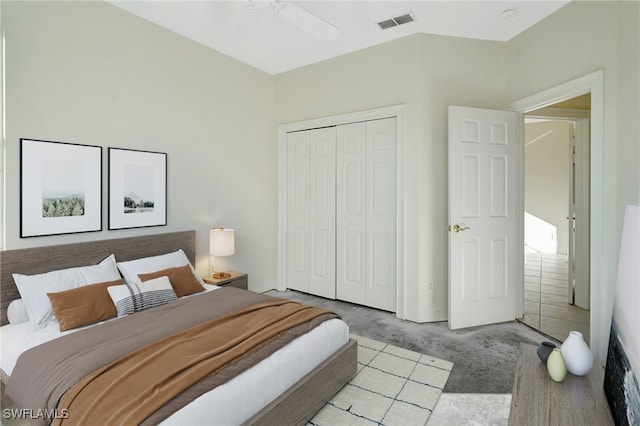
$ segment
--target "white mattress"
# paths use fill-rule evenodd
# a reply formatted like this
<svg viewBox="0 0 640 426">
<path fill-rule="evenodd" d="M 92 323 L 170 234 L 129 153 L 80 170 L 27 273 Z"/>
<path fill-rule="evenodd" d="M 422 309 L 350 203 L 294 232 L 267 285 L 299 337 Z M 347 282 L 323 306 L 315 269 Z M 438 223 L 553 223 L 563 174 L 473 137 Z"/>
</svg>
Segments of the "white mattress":
<svg viewBox="0 0 640 426">
<path fill-rule="evenodd" d="M 332 319 L 324 322 L 306 334 L 296 339 L 272 355 L 226 383 L 204 394 L 166 419 L 162 425 L 233 425 L 243 423 L 312 370 L 334 352 L 348 342 L 349 336 L 348 326 L 342 320 Z M 0 366 L 7 375 L 11 375 L 20 354 L 30 348 L 77 330 L 71 330 L 60 333 L 57 322 L 52 322 L 45 328 L 35 331 L 31 331 L 28 323 L 0 326 L 0 339 L 2 343 L 0 361 Z"/>
</svg>

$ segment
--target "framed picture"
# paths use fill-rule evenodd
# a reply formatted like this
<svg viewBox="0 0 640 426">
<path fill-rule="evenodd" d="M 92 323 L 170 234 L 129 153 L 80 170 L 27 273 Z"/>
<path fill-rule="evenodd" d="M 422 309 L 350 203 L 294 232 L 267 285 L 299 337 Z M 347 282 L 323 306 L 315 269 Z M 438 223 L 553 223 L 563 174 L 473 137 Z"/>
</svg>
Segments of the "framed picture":
<svg viewBox="0 0 640 426">
<path fill-rule="evenodd" d="M 108 230 L 143 227 L 162 226 L 167 224 L 167 154 L 163 153 L 113 148 L 108 148 L 109 194 L 109 209 Z"/>
<path fill-rule="evenodd" d="M 20 238 L 99 231 L 102 229 L 102 147 L 86 145 L 20 138 Z"/>
</svg>

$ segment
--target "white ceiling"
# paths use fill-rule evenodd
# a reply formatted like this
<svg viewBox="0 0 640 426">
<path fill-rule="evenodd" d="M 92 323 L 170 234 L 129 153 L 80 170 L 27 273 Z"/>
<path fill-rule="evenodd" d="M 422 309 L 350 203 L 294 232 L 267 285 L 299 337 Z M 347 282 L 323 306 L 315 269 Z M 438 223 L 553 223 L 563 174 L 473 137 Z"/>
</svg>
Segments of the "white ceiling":
<svg viewBox="0 0 640 426">
<path fill-rule="evenodd" d="M 109 3 L 270 74 L 276 74 L 416 33 L 426 33 L 486 40 L 507 41 L 567 4 L 569 0 L 550 1 L 538 0 L 459 1 L 455 0 L 435 1 L 431 0 L 413 1 L 310 1 L 295 1 L 294 3 L 338 28 L 340 34 L 332 41 L 321 41 L 276 15 L 268 1 L 254 1 L 255 8 L 262 11 L 250 11 L 248 0 L 200 1 L 107 0 Z M 416 21 L 383 31 L 377 26 L 376 22 L 406 13 L 411 11 Z M 502 16 L 506 10 L 514 10 L 509 20 Z"/>
</svg>

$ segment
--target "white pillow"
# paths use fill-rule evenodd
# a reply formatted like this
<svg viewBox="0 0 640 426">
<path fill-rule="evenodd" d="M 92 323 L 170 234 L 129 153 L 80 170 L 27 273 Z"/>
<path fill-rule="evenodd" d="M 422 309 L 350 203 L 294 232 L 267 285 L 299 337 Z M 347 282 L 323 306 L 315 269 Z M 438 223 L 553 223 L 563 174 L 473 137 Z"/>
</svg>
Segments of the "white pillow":
<svg viewBox="0 0 640 426">
<path fill-rule="evenodd" d="M 28 322 L 29 318 L 23 299 L 16 299 L 9 303 L 7 310 L 7 317 L 10 324 L 18 324 Z"/>
<path fill-rule="evenodd" d="M 117 266 L 125 280 L 129 284 L 140 283 L 141 281 L 138 274 L 146 274 L 164 270 L 169 268 L 178 267 L 186 265 L 190 266 L 193 274 L 200 284 L 204 286 L 203 280 L 195 271 L 188 258 L 182 249 L 180 249 L 174 252 L 162 255 L 149 257 L 123 262 L 117 262 Z"/>
<path fill-rule="evenodd" d="M 116 280 L 121 278 L 117 268 L 114 255 L 111 255 L 97 265 L 84 266 L 52 271 L 42 274 L 32 275 L 12 274 L 17 287 L 26 308 L 32 330 L 43 328 L 51 320 L 56 320 L 47 293 L 58 292 L 75 288 L 90 284 L 98 283 Z"/>
<path fill-rule="evenodd" d="M 127 315 L 147 309 L 158 306 L 177 300 L 177 297 L 175 293 L 168 277 L 162 276 L 145 282 L 140 284 L 127 284 L 107 287 L 107 290 L 116 307 L 117 315 L 122 316 Z"/>
</svg>

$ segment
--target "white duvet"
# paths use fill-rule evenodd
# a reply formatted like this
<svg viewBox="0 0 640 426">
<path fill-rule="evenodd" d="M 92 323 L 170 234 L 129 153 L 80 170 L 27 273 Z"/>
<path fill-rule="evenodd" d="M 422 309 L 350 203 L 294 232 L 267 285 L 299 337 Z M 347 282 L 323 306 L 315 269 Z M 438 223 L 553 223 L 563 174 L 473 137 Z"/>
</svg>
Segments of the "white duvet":
<svg viewBox="0 0 640 426">
<path fill-rule="evenodd" d="M 278 351 L 228 382 L 204 394 L 166 419 L 161 425 L 234 425 L 243 423 L 312 370 L 349 340 L 349 332 L 347 324 L 338 319 L 332 319 L 324 322 L 306 334 L 299 337 Z M 52 322 L 43 329 L 31 331 L 28 322 L 14 325 L 10 324 L 0 327 L 1 350 L 0 355 L 0 366 L 7 375 L 11 374 L 21 353 L 33 347 L 77 330 L 60 332 L 57 322 Z M 210 291 L 218 287 L 206 285 Z"/>
</svg>

